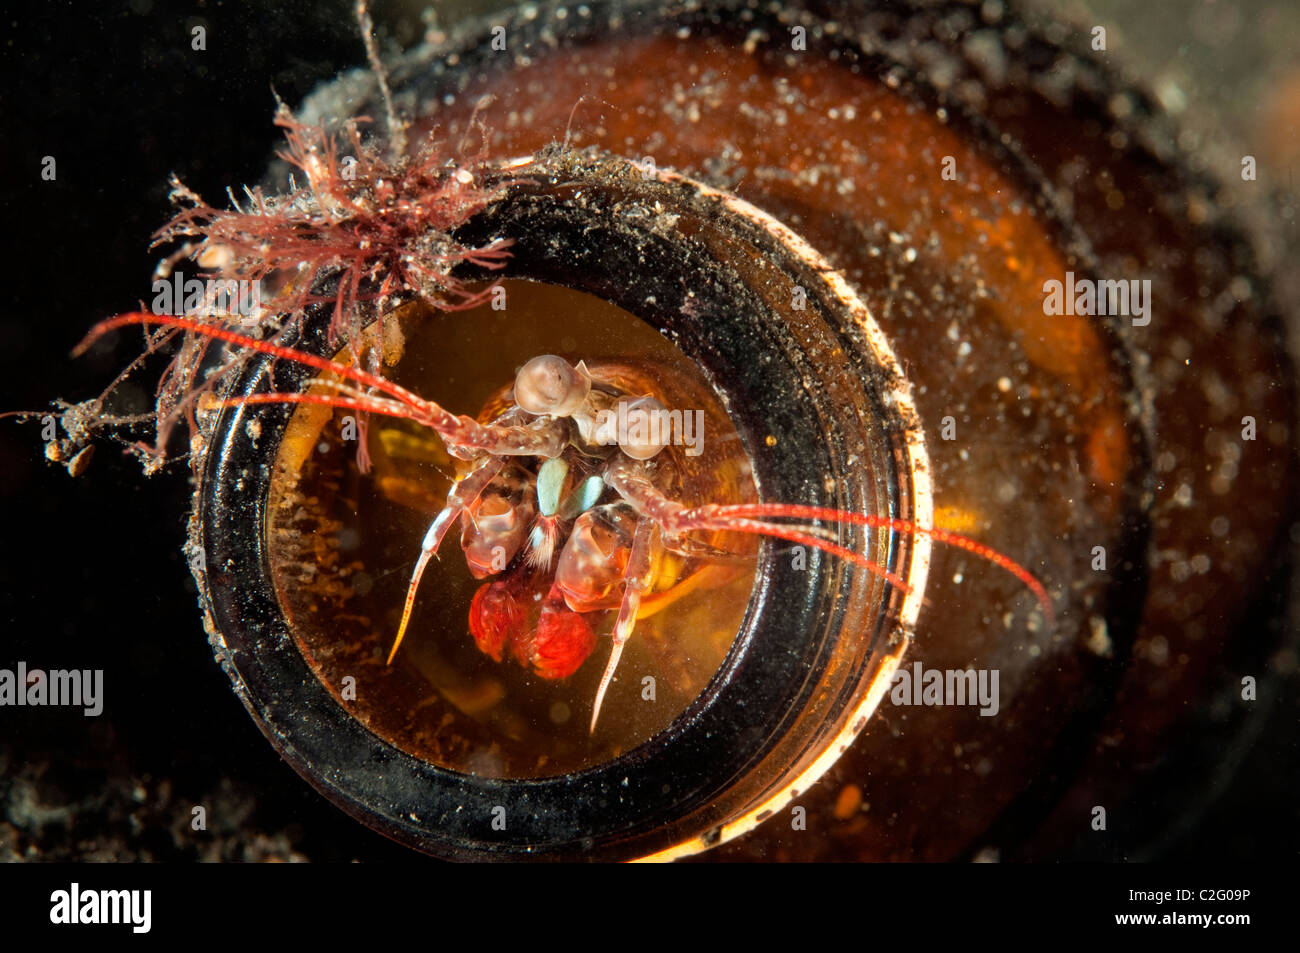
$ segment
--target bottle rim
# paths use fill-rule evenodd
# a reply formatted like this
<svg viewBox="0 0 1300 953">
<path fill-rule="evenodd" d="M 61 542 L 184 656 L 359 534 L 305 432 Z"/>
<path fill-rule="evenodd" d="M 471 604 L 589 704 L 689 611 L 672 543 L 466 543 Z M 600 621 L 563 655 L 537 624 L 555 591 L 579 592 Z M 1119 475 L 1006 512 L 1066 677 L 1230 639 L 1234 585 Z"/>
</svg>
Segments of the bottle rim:
<svg viewBox="0 0 1300 953">
<path fill-rule="evenodd" d="M 385 835 L 431 854 L 453 858 L 576 856 L 622 859 L 679 857 L 707 849 L 748 831 L 810 786 L 847 750 L 888 688 L 920 609 L 929 565 L 929 539 L 876 532 L 878 560 L 912 587 L 902 594 L 868 572 L 811 554 L 808 571 L 795 570 L 765 542 L 748 611 L 727 658 L 704 692 L 665 730 L 621 757 L 568 776 L 500 780 L 458 773 L 414 757 L 373 734 L 339 703 L 304 661 L 277 600 L 263 534 L 273 455 L 293 411 L 283 405 L 242 405 L 224 409 L 209 440 L 192 532 L 209 571 L 195 573 L 217 655 L 260 729 L 298 772 L 347 812 Z M 850 508 L 930 523 L 933 511 L 924 436 L 902 369 L 863 301 L 809 244 L 759 208 L 676 173 L 644 169 L 615 156 L 567 153 L 502 162 L 500 176 L 515 180 L 503 199 L 458 230 L 457 240 L 477 242 L 480 232 L 514 239 L 513 256 L 496 277 L 528 278 L 566 286 L 607 299 L 663 331 L 700 365 L 740 431 L 762 500 Z M 269 360 L 253 361 L 233 387 L 236 394 L 302 388 L 311 378 L 308 369 Z M 327 351 L 327 319 L 307 321 L 300 349 Z M 660 207 L 681 222 L 675 239 L 665 238 L 654 217 L 627 212 Z M 797 285 L 805 290 L 807 307 L 798 311 L 779 293 Z M 841 543 L 867 552 L 867 531 L 846 530 Z M 505 808 L 506 831 L 491 830 L 490 811 Z M 864 447 L 871 465 L 852 463 Z"/>
</svg>

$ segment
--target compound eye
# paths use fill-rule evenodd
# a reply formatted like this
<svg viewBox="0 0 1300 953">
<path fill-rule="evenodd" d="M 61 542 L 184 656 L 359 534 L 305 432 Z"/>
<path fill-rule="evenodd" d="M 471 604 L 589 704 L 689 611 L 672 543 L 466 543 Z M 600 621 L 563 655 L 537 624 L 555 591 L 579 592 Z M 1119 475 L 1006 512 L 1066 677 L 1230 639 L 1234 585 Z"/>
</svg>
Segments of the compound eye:
<svg viewBox="0 0 1300 953">
<path fill-rule="evenodd" d="M 529 360 L 518 372 L 515 385 L 515 402 L 531 414 L 565 417 L 573 415 L 583 406 L 591 387 L 591 381 L 575 367 L 562 358 L 554 355 L 544 355 Z"/>
<path fill-rule="evenodd" d="M 653 398 L 647 396 L 626 403 L 626 426 L 625 431 L 620 420 L 619 446 L 626 455 L 637 460 L 647 460 L 657 455 L 672 439 L 670 415 L 662 404 Z"/>
</svg>

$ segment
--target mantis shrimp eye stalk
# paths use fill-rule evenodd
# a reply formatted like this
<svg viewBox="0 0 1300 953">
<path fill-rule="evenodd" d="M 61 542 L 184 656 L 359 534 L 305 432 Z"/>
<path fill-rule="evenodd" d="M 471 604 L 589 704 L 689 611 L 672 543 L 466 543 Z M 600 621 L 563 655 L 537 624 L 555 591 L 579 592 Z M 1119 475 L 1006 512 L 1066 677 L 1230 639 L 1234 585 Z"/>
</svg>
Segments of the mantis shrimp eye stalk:
<svg viewBox="0 0 1300 953">
<path fill-rule="evenodd" d="M 556 355 L 543 355 L 531 359 L 519 370 L 514 387 L 515 399 L 520 407 L 532 414 L 565 417 L 575 414 L 583 405 L 591 389 L 591 381 L 581 370 Z"/>
</svg>

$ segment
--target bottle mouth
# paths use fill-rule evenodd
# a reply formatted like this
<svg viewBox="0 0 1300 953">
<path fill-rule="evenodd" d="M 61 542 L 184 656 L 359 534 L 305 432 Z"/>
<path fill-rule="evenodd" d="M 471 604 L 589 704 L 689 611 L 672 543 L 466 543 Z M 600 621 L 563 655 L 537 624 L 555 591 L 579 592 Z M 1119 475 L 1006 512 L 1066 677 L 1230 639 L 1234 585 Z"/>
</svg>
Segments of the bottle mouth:
<svg viewBox="0 0 1300 953">
<path fill-rule="evenodd" d="M 321 680 L 296 635 L 272 572 L 268 511 L 275 460 L 294 412 L 284 405 L 244 404 L 222 410 L 207 441 L 191 534 L 207 569 L 195 573 L 216 655 L 263 732 L 295 769 L 346 812 L 393 839 L 438 856 L 456 858 L 565 857 L 612 859 L 669 858 L 699 852 L 746 832 L 805 792 L 852 743 L 889 687 L 920 610 L 931 558 L 928 538 L 852 527 L 837 528 L 839 544 L 867 555 L 907 584 L 905 592 L 872 573 L 811 549 L 800 559 L 766 539 L 759 549 L 754 586 L 740 627 L 713 679 L 669 725 L 631 751 L 559 776 L 504 778 L 450 769 L 376 734 Z M 629 312 L 669 338 L 698 366 L 741 438 L 760 501 L 846 509 L 933 524 L 933 506 L 925 441 L 906 377 L 885 336 L 855 292 L 807 242 L 758 207 L 680 175 L 596 153 L 562 153 L 518 159 L 500 166 L 505 196 L 459 229 L 455 238 L 470 245 L 511 238 L 513 254 L 501 270 L 462 269 L 464 279 L 527 279 L 591 294 Z M 233 394 L 302 389 L 311 382 L 311 370 L 269 360 L 249 363 Z M 306 321 L 299 349 L 328 354 L 328 314 Z"/>
</svg>

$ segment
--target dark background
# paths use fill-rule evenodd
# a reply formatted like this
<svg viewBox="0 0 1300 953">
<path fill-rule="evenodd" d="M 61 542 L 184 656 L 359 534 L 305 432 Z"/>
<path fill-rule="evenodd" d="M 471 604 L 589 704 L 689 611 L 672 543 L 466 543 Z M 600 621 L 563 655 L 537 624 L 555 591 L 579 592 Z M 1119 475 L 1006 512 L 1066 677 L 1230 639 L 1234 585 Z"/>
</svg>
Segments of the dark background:
<svg viewBox="0 0 1300 953">
<path fill-rule="evenodd" d="M 111 443 L 102 443 L 88 472 L 78 479 L 44 462 L 38 424 L 0 420 L 0 667 L 104 668 L 106 713 L 91 719 L 72 709 L 0 709 L 0 859 L 415 859 L 416 855 L 373 834 L 335 809 L 281 762 L 236 699 L 205 643 L 192 579 L 180 555 L 190 489 L 184 464 L 149 479 Z M 133 355 L 138 338 L 73 362 L 67 353 L 92 324 L 147 297 L 157 253 L 148 252 L 150 234 L 169 217 L 166 180 L 172 171 L 216 206 L 227 188 L 260 181 L 274 147 L 272 85 L 290 105 L 340 70 L 365 63 L 349 2 L 238 5 L 137 0 L 132 3 L 41 4 L 4 11 L 5 52 L 0 93 L 0 251 L 4 262 L 0 314 L 0 410 L 46 410 L 57 396 L 74 402 L 94 396 Z M 1300 844 L 1300 810 L 1297 806 L 1296 686 L 1293 674 L 1263 733 L 1234 768 L 1223 799 L 1190 827 L 1169 856 L 1204 860 L 1294 857 Z M 1198 4 L 1163 5 L 1162 38 L 1143 47 L 1141 31 L 1125 35 L 1152 67 L 1204 72 L 1207 99 L 1192 102 L 1197 123 L 1221 112 L 1230 126 L 1256 115 L 1258 76 L 1274 68 L 1273 60 L 1253 62 L 1249 37 L 1224 51 L 1196 31 Z M 373 15 L 387 41 L 410 45 L 427 25 L 398 4 L 374 3 Z M 190 807 L 207 805 L 208 832 L 190 832 Z M 207 51 L 190 50 L 190 28 L 200 23 L 207 28 Z M 41 159 L 57 158 L 57 182 L 40 180 Z"/>
<path fill-rule="evenodd" d="M 0 489 L 4 534 L 0 554 L 0 667 L 104 668 L 106 712 L 92 719 L 73 709 L 0 709 L 0 858 L 382 859 L 417 856 L 352 822 L 298 778 L 263 739 L 213 660 L 201 627 L 195 587 L 181 554 L 190 487 L 183 462 L 150 479 L 112 443 L 100 443 L 88 472 L 76 480 L 43 460 L 39 423 L 0 422 Z M 120 346 L 73 361 L 68 352 L 93 323 L 150 297 L 151 272 L 160 254 L 148 252 L 151 233 L 170 217 L 167 181 L 172 171 L 215 205 L 224 206 L 224 190 L 260 181 L 277 141 L 272 86 L 290 104 L 365 56 L 348 2 L 257 5 L 139 2 L 35 5 L 29 13 L 5 12 L 7 80 L 0 86 L 5 294 L 0 309 L 0 409 L 42 410 L 57 396 L 73 402 L 93 397 L 138 350 L 139 338 L 123 334 Z M 188 829 L 193 804 L 207 806 L 208 833 Z M 189 30 L 198 22 L 207 28 L 207 51 L 191 51 Z M 38 170 L 45 154 L 57 157 L 57 181 L 42 182 Z"/>
</svg>

